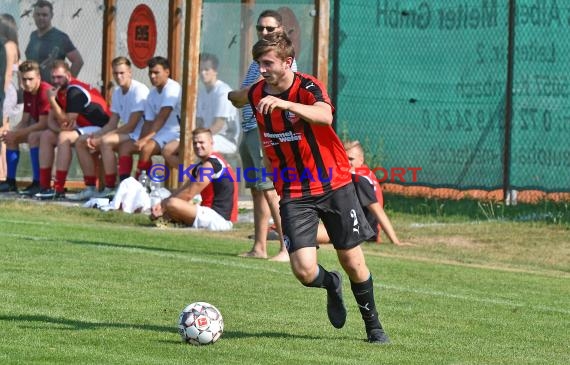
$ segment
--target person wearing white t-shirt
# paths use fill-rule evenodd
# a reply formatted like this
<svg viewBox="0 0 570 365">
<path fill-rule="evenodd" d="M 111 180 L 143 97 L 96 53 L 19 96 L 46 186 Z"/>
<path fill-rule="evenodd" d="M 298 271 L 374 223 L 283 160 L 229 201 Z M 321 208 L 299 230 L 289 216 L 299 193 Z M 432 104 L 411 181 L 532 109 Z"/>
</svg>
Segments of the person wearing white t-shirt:
<svg viewBox="0 0 570 365">
<path fill-rule="evenodd" d="M 202 82 L 198 94 L 196 112 L 196 127 L 209 129 L 213 135 L 214 151 L 224 154 L 232 154 L 237 152 L 237 148 L 240 132 L 239 110 L 232 105 L 227 96 L 232 89 L 229 85 L 218 79 L 218 67 L 219 63 L 218 59 L 215 55 L 207 53 L 200 54 L 199 68 L 200 78 Z M 171 167 L 175 167 L 179 165 L 179 139 L 169 143 L 163 150 L 163 155 L 167 163 Z"/>
<path fill-rule="evenodd" d="M 148 61 L 149 73 L 149 77 L 153 87 L 149 94 L 145 105 L 144 116 L 145 122 L 141 136 L 138 140 L 133 143 L 133 149 L 139 153 L 139 159 L 135 177 L 138 177 L 142 170 L 149 170 L 152 165 L 151 157 L 154 155 L 159 155 L 167 143 L 172 141 L 179 140 L 180 136 L 180 123 L 181 101 L 182 88 L 180 84 L 174 80 L 170 78 L 170 66 L 169 62 L 165 57 L 157 56 L 152 58 Z"/>
<path fill-rule="evenodd" d="M 223 153 L 231 154 L 236 152 L 240 129 L 239 128 L 239 112 L 226 97 L 232 89 L 228 84 L 218 79 L 218 67 L 219 63 L 218 59 L 215 55 L 207 53 L 201 53 L 199 66 L 200 76 L 203 86 L 199 91 L 197 101 L 197 118 L 196 123 L 197 127 L 207 128 L 212 131 L 214 138 L 214 150 Z"/>
<path fill-rule="evenodd" d="M 111 115 L 109 124 L 116 128 L 104 133 L 99 133 L 90 136 L 85 143 L 76 147 L 82 168 L 96 169 L 90 154 L 96 151 L 100 152 L 104 170 L 105 187 L 103 191 L 86 196 L 81 198 L 87 199 L 93 196 L 110 198 L 114 197 L 117 180 L 117 160 L 115 152 L 119 151 L 119 173 L 122 179 L 129 177 L 132 169 L 132 144 L 139 139 L 144 122 L 143 116 L 145 103 L 149 93 L 148 87 L 142 83 L 132 78 L 131 62 L 127 57 L 116 57 L 112 62 L 112 70 L 114 79 L 117 86 L 112 94 Z"/>
</svg>

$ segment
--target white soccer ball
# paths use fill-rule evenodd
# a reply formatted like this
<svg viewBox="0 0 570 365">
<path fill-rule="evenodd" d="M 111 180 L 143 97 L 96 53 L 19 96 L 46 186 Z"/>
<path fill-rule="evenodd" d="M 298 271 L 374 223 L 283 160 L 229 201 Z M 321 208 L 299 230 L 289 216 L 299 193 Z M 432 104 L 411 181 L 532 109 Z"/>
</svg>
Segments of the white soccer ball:
<svg viewBox="0 0 570 365">
<path fill-rule="evenodd" d="M 178 323 L 179 331 L 183 342 L 189 343 L 193 345 L 201 345 L 212 344 L 220 338 L 223 332 L 224 325 L 221 313 L 215 306 L 205 302 L 196 302 L 186 306 L 180 314 Z"/>
</svg>

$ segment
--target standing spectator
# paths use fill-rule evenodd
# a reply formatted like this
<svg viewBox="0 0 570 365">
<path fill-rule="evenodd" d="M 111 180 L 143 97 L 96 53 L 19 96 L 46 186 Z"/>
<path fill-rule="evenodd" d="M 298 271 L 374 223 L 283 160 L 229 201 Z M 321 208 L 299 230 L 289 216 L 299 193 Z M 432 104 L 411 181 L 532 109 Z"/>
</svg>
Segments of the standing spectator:
<svg viewBox="0 0 570 365">
<path fill-rule="evenodd" d="M 48 91 L 53 87 L 49 84 L 41 80 L 39 64 L 35 61 L 23 61 L 19 68 L 22 82 L 24 106 L 23 114 L 20 122 L 10 131 L 3 132 L 2 140 L 7 144 L 7 165 L 8 177 L 5 184 L 0 185 L 0 192 L 11 191 L 16 191 L 16 172 L 20 156 L 19 145 L 23 143 L 28 143 L 30 151 L 30 157 L 32 166 L 33 178 L 33 182 L 20 193 L 31 196 L 39 192 L 39 151 L 40 137 L 42 133 L 47 127 L 47 122 L 50 106 L 48 95 Z"/>
<path fill-rule="evenodd" d="M 323 222 L 333 242 L 340 264 L 349 277 L 353 294 L 360 310 L 369 342 L 378 344 L 390 342 L 379 321 L 373 293 L 373 282 L 360 244 L 374 234 L 358 201 L 351 178 L 349 161 L 340 140 L 332 128 L 334 110 L 326 90 L 320 82 L 312 76 L 293 72 L 291 66 L 295 55 L 291 40 L 283 33 L 274 33 L 266 36 L 255 44 L 252 51 L 253 57 L 259 64 L 264 79 L 251 87 L 248 96 L 258 124 L 266 158 L 275 172 L 274 183 L 281 197 L 280 210 L 284 235 L 290 257 L 292 272 L 304 286 L 327 289 L 327 311 L 330 322 L 336 329 L 344 326 L 347 314 L 342 295 L 342 278 L 340 273 L 324 269 L 317 261 L 316 237 L 320 218 Z"/>
<path fill-rule="evenodd" d="M 65 61 L 57 60 L 52 64 L 52 78 L 55 86 L 47 92 L 51 108 L 48 117 L 48 128 L 42 134 L 40 140 L 40 185 L 41 191 L 34 196 L 41 199 L 56 199 L 65 197 L 64 189 L 69 167 L 72 160 L 72 146 L 80 139 L 86 139 L 90 134 L 98 131 L 109 121 L 110 113 L 106 102 L 99 92 L 87 84 L 72 77 L 69 67 Z M 89 175 L 83 174 L 84 182 L 88 189 L 95 189 L 96 175 Z M 52 167 L 54 159 L 54 150 L 57 146 L 56 175 L 53 189 L 50 188 Z"/>
<path fill-rule="evenodd" d="M 0 14 L 0 37 L 5 40 L 4 44 L 6 52 L 6 66 L 5 81 L 2 85 L 4 86 L 5 96 L 3 103 L 3 112 L 2 125 L 0 128 L 0 135 L 9 130 L 10 128 L 9 124 L 10 120 L 18 116 L 22 110 L 22 100 L 18 100 L 19 81 L 18 70 L 20 54 L 18 46 L 18 40 L 16 23 L 13 17 L 9 14 Z M 6 146 L 4 142 L 0 142 L 0 180 L 5 181 L 7 174 Z M 2 187 L 6 188 L 6 184 Z"/>
<path fill-rule="evenodd" d="M 30 39 L 25 52 L 27 60 L 35 60 L 40 64 L 42 80 L 52 83 L 51 74 L 52 63 L 56 60 L 63 60 L 68 59 L 70 63 L 70 72 L 73 77 L 77 77 L 84 63 L 81 55 L 72 42 L 67 34 L 52 26 L 53 12 L 53 6 L 51 2 L 46 0 L 39 0 L 34 4 L 33 17 L 37 29 L 30 34 Z"/>
<path fill-rule="evenodd" d="M 156 219 L 162 217 L 169 221 L 186 224 L 195 228 L 201 228 L 216 231 L 230 230 L 237 219 L 238 191 L 237 181 L 232 169 L 221 156 L 213 152 L 213 137 L 211 131 L 205 128 L 196 128 L 192 133 L 192 142 L 194 153 L 200 159 L 191 171 L 192 177 L 168 198 L 152 207 L 151 218 Z M 202 201 L 200 205 L 193 203 L 193 199 L 197 194 L 201 195 Z"/>
<path fill-rule="evenodd" d="M 263 155 L 259 140 L 257 125 L 252 109 L 247 100 L 247 92 L 250 86 L 262 79 L 258 63 L 252 60 L 240 89 L 229 93 L 228 97 L 236 107 L 242 107 L 242 126 L 243 136 L 240 146 L 240 154 L 243 171 L 252 171 L 246 177 L 246 188 L 250 189 L 252 194 L 254 215 L 254 242 L 251 250 L 239 256 L 245 257 L 262 258 L 267 258 L 267 224 L 271 216 L 272 217 L 280 237 L 280 252 L 271 259 L 277 261 L 288 261 L 288 256 L 281 233 L 281 224 L 279 214 L 279 198 L 271 181 L 267 181 L 263 176 Z M 256 28 L 258 39 L 273 32 L 283 32 L 282 17 L 276 10 L 265 10 L 258 17 Z M 297 71 L 296 61 L 293 61 L 292 70 Z"/>
<path fill-rule="evenodd" d="M 4 127 L 3 126 L 3 117 L 4 115 L 3 110 L 3 106 L 5 98 L 5 82 L 7 78 L 7 72 L 10 70 L 7 68 L 8 60 L 5 43 L 7 42 L 7 39 L 1 36 L 0 37 L 0 128 Z M 0 21 L 0 27 L 5 27 L 4 26 Z M 0 149 L 2 146 L 0 143 Z"/>
</svg>

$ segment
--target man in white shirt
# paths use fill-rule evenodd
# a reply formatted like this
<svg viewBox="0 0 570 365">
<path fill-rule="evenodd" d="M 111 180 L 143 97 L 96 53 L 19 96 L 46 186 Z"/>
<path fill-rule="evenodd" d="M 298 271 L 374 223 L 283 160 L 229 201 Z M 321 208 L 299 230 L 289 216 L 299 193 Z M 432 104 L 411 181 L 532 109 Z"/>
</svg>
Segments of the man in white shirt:
<svg viewBox="0 0 570 365">
<path fill-rule="evenodd" d="M 149 73 L 149 77 L 153 87 L 150 92 L 145 104 L 144 115 L 145 122 L 141 136 L 138 140 L 127 143 L 132 149 L 132 153 L 139 152 L 139 160 L 137 165 L 136 178 L 144 170 L 149 171 L 152 165 L 151 156 L 160 154 L 164 150 L 167 143 L 174 141 L 179 141 L 180 135 L 180 123 L 181 101 L 182 90 L 180 84 L 174 80 L 170 78 L 170 67 L 169 62 L 165 57 L 157 56 L 148 61 Z"/>
<path fill-rule="evenodd" d="M 131 150 L 132 146 L 140 137 L 144 121 L 143 117 L 145 104 L 149 93 L 148 87 L 140 82 L 132 78 L 131 63 L 129 59 L 123 56 L 115 58 L 112 62 L 113 77 L 117 86 L 113 93 L 111 108 L 111 116 L 109 124 L 114 128 L 105 133 L 97 133 L 90 136 L 84 143 L 76 144 L 76 149 L 83 171 L 89 170 L 95 175 L 95 166 L 91 157 L 91 153 L 100 152 L 105 174 L 105 189 L 98 193 L 93 189 L 86 189 L 75 198 L 78 200 L 86 200 L 92 197 L 105 197 L 110 198 L 114 197 L 117 178 L 117 159 L 114 151 L 119 151 L 119 172 L 121 180 L 130 176 L 132 168 L 132 155 Z"/>
<path fill-rule="evenodd" d="M 215 152 L 219 152 L 223 154 L 232 154 L 237 152 L 237 148 L 240 132 L 239 110 L 233 106 L 227 97 L 228 93 L 232 90 L 230 86 L 224 82 L 218 79 L 218 70 L 219 61 L 215 55 L 203 52 L 200 56 L 199 67 L 201 83 L 197 99 L 196 122 L 196 127 L 209 129 L 212 133 L 213 137 L 213 148 Z M 178 167 L 179 163 L 179 139 L 168 142 L 163 151 L 163 155 L 167 164 L 171 167 Z"/>
</svg>

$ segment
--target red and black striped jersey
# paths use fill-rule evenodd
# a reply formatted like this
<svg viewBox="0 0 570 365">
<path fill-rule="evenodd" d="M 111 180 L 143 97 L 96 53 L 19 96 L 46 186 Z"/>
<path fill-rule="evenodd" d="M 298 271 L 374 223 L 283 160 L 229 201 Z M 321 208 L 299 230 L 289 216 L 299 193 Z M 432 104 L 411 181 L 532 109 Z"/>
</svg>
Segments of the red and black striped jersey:
<svg viewBox="0 0 570 365">
<path fill-rule="evenodd" d="M 268 94 L 265 90 L 266 81 L 261 80 L 250 88 L 248 96 L 258 124 L 261 141 L 266 155 L 271 164 L 272 171 L 266 171 L 266 175 L 272 177 L 276 189 L 282 199 L 287 199 L 310 196 L 316 196 L 344 186 L 351 182 L 350 167 L 346 153 L 340 140 L 332 126 L 312 124 L 305 121 L 293 113 L 276 108 L 271 114 L 262 114 L 255 108 L 260 100 Z M 318 102 L 324 102 L 330 105 L 335 112 L 326 90 L 318 80 L 310 75 L 295 72 L 294 81 L 290 88 L 281 94 L 273 96 L 293 102 L 308 105 L 312 105 Z"/>
</svg>

